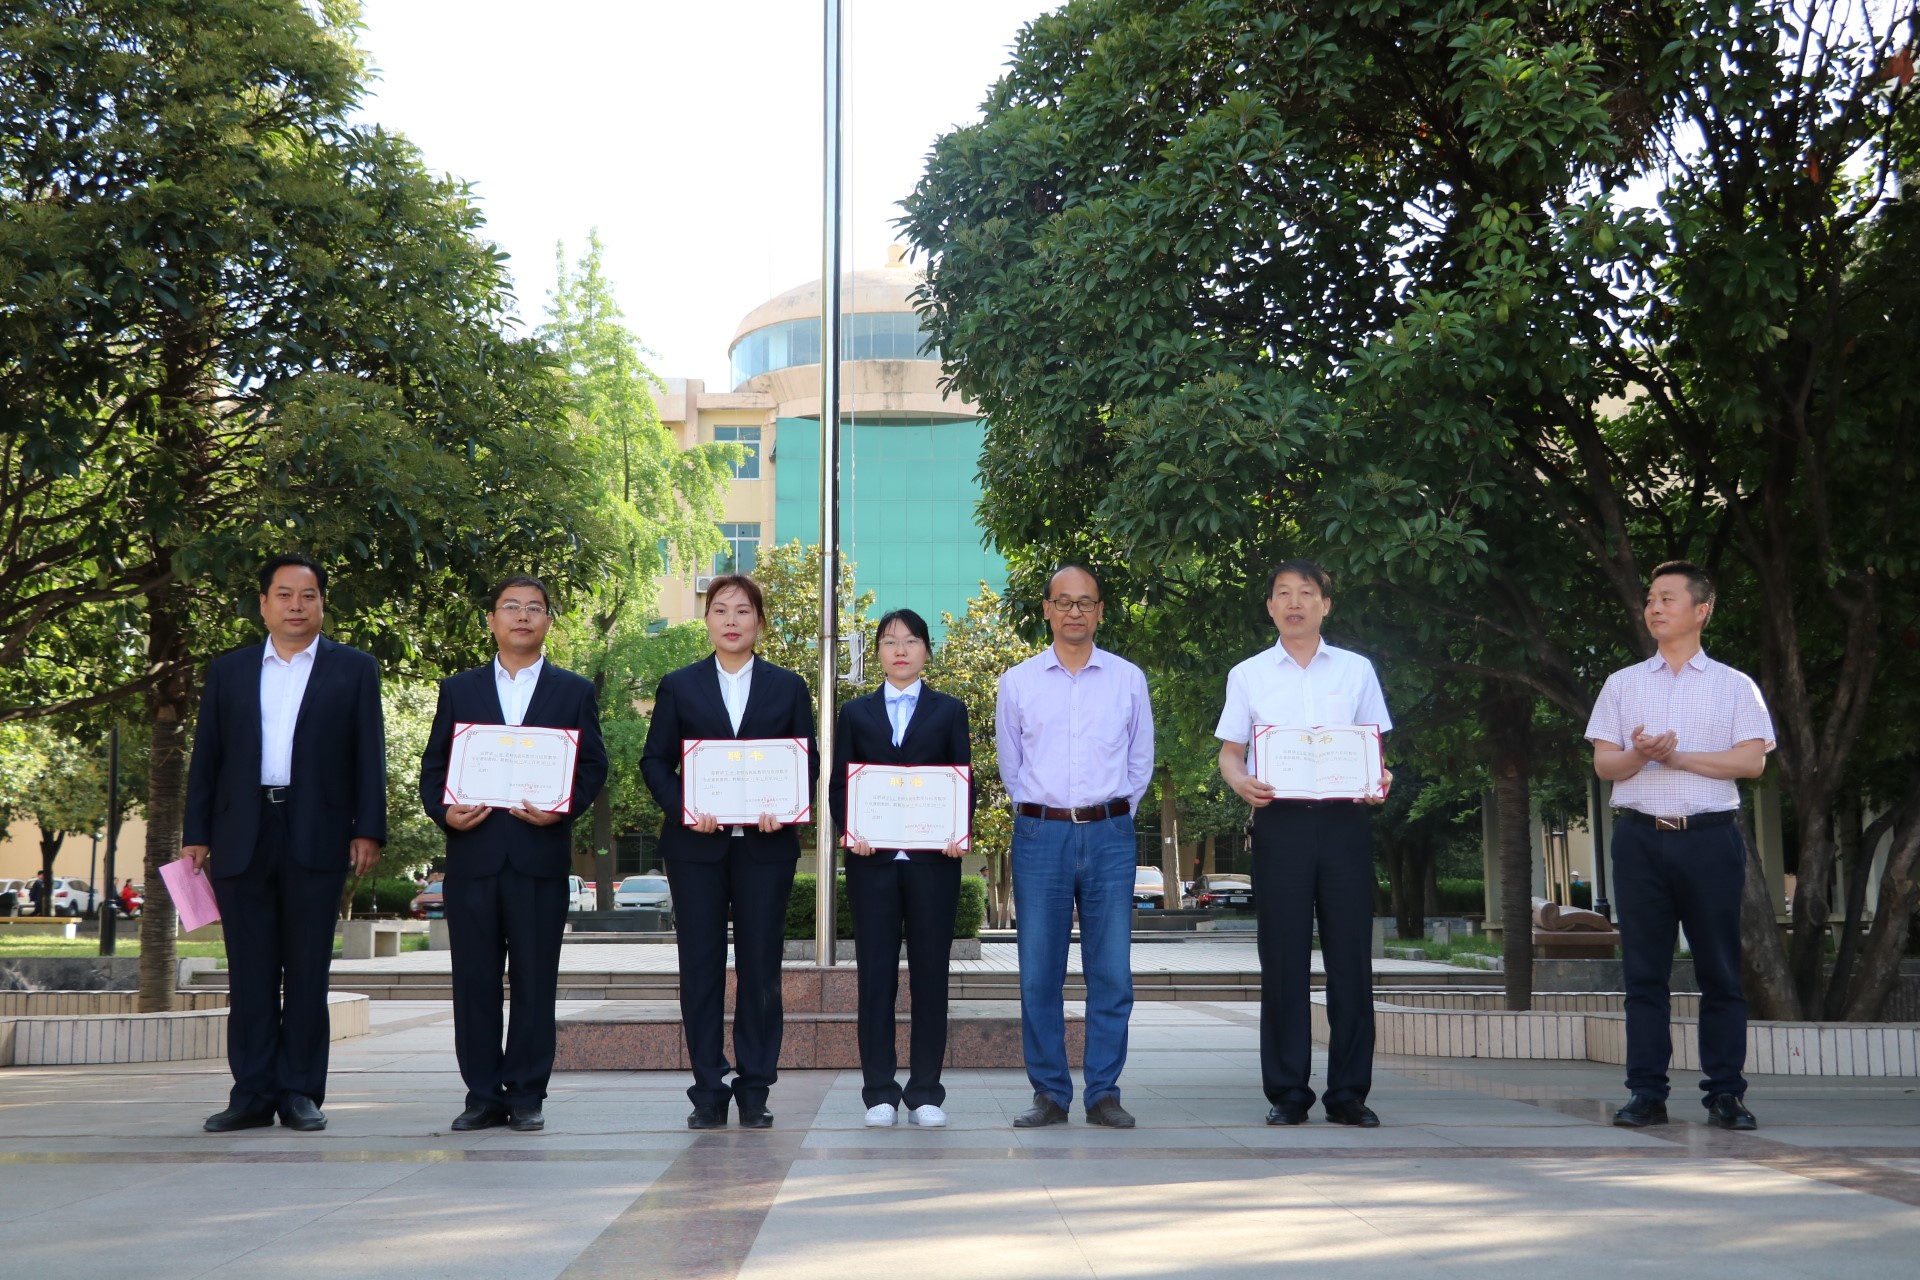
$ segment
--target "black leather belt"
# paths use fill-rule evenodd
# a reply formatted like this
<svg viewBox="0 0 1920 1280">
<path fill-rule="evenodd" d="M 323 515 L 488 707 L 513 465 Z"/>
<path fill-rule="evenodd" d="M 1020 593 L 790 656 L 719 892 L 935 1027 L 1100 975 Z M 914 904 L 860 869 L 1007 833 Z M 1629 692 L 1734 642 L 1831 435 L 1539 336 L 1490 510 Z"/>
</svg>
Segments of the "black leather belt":
<svg viewBox="0 0 1920 1280">
<path fill-rule="evenodd" d="M 1015 805 L 1016 812 L 1022 815 L 1048 820 L 1082 823 L 1101 821 L 1127 814 L 1130 810 L 1130 799 L 1120 798 L 1098 805 L 1069 808 L 1053 808 L 1029 802 L 1022 802 Z"/>
<path fill-rule="evenodd" d="M 1688 815 L 1656 816 L 1629 809 L 1615 810 L 1616 819 L 1630 824 L 1654 829 L 1660 831 L 1683 831 L 1721 826 L 1734 822 L 1738 814 L 1737 810 L 1713 811 Z"/>
<path fill-rule="evenodd" d="M 283 804 L 289 801 L 291 788 L 287 785 L 279 786 L 261 786 L 262 799 L 271 804 Z"/>
</svg>

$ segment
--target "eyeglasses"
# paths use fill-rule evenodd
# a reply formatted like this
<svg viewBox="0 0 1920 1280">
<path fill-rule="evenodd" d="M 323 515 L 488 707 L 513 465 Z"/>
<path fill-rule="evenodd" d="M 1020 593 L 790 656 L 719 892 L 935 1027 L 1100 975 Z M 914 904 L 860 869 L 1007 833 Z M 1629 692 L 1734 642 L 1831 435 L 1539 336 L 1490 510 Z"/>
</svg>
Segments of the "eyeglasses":
<svg viewBox="0 0 1920 1280">
<path fill-rule="evenodd" d="M 542 618 L 552 615 L 549 609 L 538 604 L 522 604 L 514 602 L 496 605 L 495 612 L 512 617 L 524 617 L 528 620 L 537 622 Z"/>
<path fill-rule="evenodd" d="M 905 637 L 884 637 L 878 640 L 877 644 L 879 648 L 905 651 L 913 648 L 923 643 L 919 637 L 910 635 Z"/>
<path fill-rule="evenodd" d="M 1071 615 L 1091 613 L 1095 609 L 1099 607 L 1102 602 L 1096 599 L 1059 597 L 1061 598 L 1048 598 L 1047 602 L 1060 612 Z"/>
</svg>

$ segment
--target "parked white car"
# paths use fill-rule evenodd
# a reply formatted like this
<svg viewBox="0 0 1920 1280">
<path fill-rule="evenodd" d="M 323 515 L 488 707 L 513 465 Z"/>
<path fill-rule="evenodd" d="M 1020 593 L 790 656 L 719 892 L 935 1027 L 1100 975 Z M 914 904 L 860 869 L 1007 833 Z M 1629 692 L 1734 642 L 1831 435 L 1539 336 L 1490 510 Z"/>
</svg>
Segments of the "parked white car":
<svg viewBox="0 0 1920 1280">
<path fill-rule="evenodd" d="M 54 877 L 52 884 L 53 914 L 61 916 L 93 916 L 98 905 L 99 895 L 85 880 L 66 877 Z"/>
<path fill-rule="evenodd" d="M 626 877 L 615 889 L 614 904 L 616 910 L 651 908 L 666 911 L 668 928 L 674 927 L 673 905 L 668 881 L 664 875 L 650 874 Z"/>
<path fill-rule="evenodd" d="M 569 910 L 578 912 L 593 911 L 598 909 L 597 882 L 589 881 L 578 875 L 569 875 Z"/>
</svg>

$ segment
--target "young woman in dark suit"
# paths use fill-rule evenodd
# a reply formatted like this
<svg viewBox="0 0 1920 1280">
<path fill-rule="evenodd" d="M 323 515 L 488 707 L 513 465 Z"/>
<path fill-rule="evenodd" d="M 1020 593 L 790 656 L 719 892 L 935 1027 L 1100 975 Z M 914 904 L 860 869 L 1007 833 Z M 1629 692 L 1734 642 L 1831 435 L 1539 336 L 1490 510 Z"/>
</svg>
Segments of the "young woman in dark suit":
<svg viewBox="0 0 1920 1280">
<path fill-rule="evenodd" d="M 754 646 L 767 621 L 761 588 L 746 575 L 723 575 L 710 584 L 705 621 L 715 655 L 666 675 L 660 682 L 641 762 L 642 777 L 665 816 L 660 840 L 677 921 L 680 999 L 693 1084 L 687 1092 L 694 1105 L 686 1123 L 695 1130 L 726 1126 L 728 1101 L 736 1102 L 743 1127 L 770 1128 L 773 1118 L 766 1105 L 782 1043 L 781 960 L 787 904 L 800 850 L 798 832 L 765 813 L 754 826 L 721 826 L 707 813 L 690 826 L 683 823 L 682 744 L 685 739 L 804 738 L 809 746 L 809 792 L 818 772 L 811 697 L 800 675 L 754 657 Z M 724 1053 L 724 1005 L 729 915 L 732 922 L 737 991 L 733 1030 L 737 1067 L 730 1068 Z"/>
<path fill-rule="evenodd" d="M 868 1127 L 891 1127 L 904 1100 L 911 1123 L 935 1128 L 946 1125 L 940 1071 L 947 1045 L 949 951 L 957 907 L 962 849 L 952 842 L 943 850 L 878 850 L 863 841 L 852 846 L 845 876 L 854 920 L 858 982 L 858 1035 Z M 881 688 L 846 703 L 838 714 L 830 799 L 837 829 L 845 830 L 848 765 L 853 762 L 907 765 L 971 765 L 968 713 L 961 700 L 929 688 L 920 677 L 931 655 L 928 624 L 914 611 L 900 608 L 884 616 L 877 631 L 876 652 L 886 679 Z M 908 956 L 911 1002 L 910 1073 L 904 1091 L 896 1080 L 896 1006 L 903 925 Z M 969 818 L 975 795 L 969 786 Z"/>
</svg>

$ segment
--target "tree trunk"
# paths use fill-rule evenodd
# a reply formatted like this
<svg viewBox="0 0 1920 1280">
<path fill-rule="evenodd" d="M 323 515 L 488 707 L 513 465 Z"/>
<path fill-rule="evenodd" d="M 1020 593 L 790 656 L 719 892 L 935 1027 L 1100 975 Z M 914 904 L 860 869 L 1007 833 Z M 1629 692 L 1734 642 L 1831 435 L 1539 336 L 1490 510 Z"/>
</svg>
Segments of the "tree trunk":
<svg viewBox="0 0 1920 1280">
<path fill-rule="evenodd" d="M 592 809 L 593 864 L 596 887 L 596 908 L 601 911 L 612 911 L 614 907 L 614 873 L 611 777 L 596 796 Z M 597 705 L 604 691 L 605 671 L 596 671 L 593 680 Z"/>
<path fill-rule="evenodd" d="M 1882 1015 L 1884 1004 L 1899 977 L 1901 960 L 1906 950 L 1914 911 L 1920 904 L 1920 884 L 1915 881 L 1916 863 L 1920 861 L 1920 785 L 1914 786 L 1903 801 L 1894 827 L 1873 924 L 1862 945 L 1859 964 L 1853 977 L 1843 1015 L 1848 1020 L 1876 1020 Z"/>
<path fill-rule="evenodd" d="M 1163 910 L 1178 910 L 1182 905 L 1182 890 L 1179 867 L 1177 806 L 1171 767 L 1163 764 L 1161 770 L 1160 860 L 1163 880 Z"/>
<path fill-rule="evenodd" d="M 49 832 L 42 828 L 39 838 L 39 848 L 42 872 L 49 888 L 41 909 L 42 915 L 51 916 L 56 913 L 51 893 L 55 875 L 54 866 L 56 857 L 65 840 L 65 833 L 58 831 Z"/>
<path fill-rule="evenodd" d="M 1753 1018 L 1760 1020 L 1799 1020 L 1803 1015 L 1776 920 L 1776 911 L 1758 848 L 1744 811 L 1739 821 L 1747 859 L 1747 869 L 1742 891 L 1740 928 L 1742 980 Z"/>
<path fill-rule="evenodd" d="M 1013 925 L 1011 865 L 1011 855 L 1008 851 L 1000 856 L 994 869 L 994 893 L 999 927 L 1004 929 Z"/>
<path fill-rule="evenodd" d="M 189 672 L 183 659 L 184 639 L 172 610 L 173 588 L 164 586 L 148 598 L 148 655 L 150 668 L 166 668 L 171 672 L 146 698 L 151 727 L 146 843 L 143 864 L 146 902 L 141 919 L 139 1010 L 144 1013 L 172 1010 L 177 978 L 175 935 L 176 913 L 160 873 L 161 866 L 179 856 L 183 827 L 190 693 Z"/>
<path fill-rule="evenodd" d="M 1836 852 L 1833 812 L 1827 806 L 1814 810 L 1799 803 L 1795 796 L 1801 822 L 1800 858 L 1794 904 L 1789 962 L 1797 1007 L 1810 1017 L 1821 1008 L 1825 945 L 1831 914 L 1832 884 Z"/>
<path fill-rule="evenodd" d="M 1530 694 L 1501 689 L 1490 690 L 1482 713 L 1493 751 L 1493 785 L 1502 898 L 1503 958 L 1506 1008 L 1514 1012 L 1531 1009 L 1532 981 L 1532 845 L 1530 835 L 1530 773 L 1532 702 Z"/>
<path fill-rule="evenodd" d="M 1217 860 L 1216 847 L 1217 835 L 1209 834 L 1204 841 L 1201 865 L 1196 868 L 1196 884 L 1202 882 L 1204 876 L 1216 873 Z"/>
<path fill-rule="evenodd" d="M 1841 1019 L 1861 937 L 1873 850 L 1883 833 L 1885 824 L 1876 824 L 1869 838 L 1862 831 L 1862 816 L 1858 794 L 1850 791 L 1836 807 L 1836 849 L 1839 866 L 1845 869 L 1844 923 L 1831 971 L 1827 976 L 1821 1010 L 1822 1020 L 1832 1021 Z"/>
</svg>

